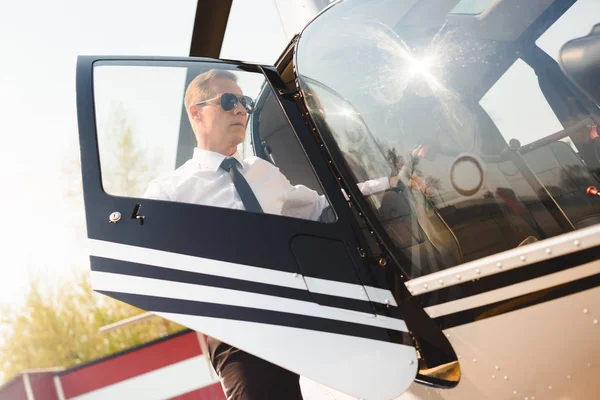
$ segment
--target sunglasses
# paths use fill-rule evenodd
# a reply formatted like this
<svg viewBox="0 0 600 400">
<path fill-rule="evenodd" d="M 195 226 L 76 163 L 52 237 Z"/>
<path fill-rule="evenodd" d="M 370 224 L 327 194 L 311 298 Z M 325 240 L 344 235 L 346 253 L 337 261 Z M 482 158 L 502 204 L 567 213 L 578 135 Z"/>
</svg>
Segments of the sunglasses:
<svg viewBox="0 0 600 400">
<path fill-rule="evenodd" d="M 220 99 L 220 104 L 223 110 L 230 111 L 234 109 L 239 102 L 243 107 L 248 114 L 251 114 L 254 110 L 255 103 L 253 99 L 248 96 L 238 96 L 232 93 L 224 93 L 220 95 L 220 96 L 197 103 L 195 105 L 201 105 L 215 100 Z"/>
</svg>

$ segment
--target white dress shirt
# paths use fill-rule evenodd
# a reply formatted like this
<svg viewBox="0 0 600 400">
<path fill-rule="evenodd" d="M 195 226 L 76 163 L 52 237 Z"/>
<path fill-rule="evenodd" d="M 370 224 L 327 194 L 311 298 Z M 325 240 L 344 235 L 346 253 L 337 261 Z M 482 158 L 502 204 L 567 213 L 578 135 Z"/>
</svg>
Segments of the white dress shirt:
<svg viewBox="0 0 600 400">
<path fill-rule="evenodd" d="M 244 206 L 228 172 L 219 167 L 226 157 L 222 154 L 195 148 L 192 158 L 171 173 L 151 181 L 144 196 L 148 198 L 244 210 Z M 327 199 L 313 190 L 301 185 L 292 185 L 277 167 L 255 156 L 242 160 L 237 152 L 233 156 L 240 162 L 239 169 L 252 189 L 264 212 L 274 214 L 313 220 L 317 220 L 323 209 L 329 205 Z M 387 177 L 358 184 L 359 188 L 364 195 L 380 192 L 390 188 Z"/>
</svg>

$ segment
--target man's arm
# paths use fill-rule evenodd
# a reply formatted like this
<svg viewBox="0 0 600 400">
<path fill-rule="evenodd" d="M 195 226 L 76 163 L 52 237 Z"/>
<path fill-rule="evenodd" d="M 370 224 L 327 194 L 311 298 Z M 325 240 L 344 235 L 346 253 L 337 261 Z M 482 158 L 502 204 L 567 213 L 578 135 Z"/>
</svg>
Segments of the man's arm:
<svg viewBox="0 0 600 400">
<path fill-rule="evenodd" d="M 144 198 L 160 200 L 165 200 L 172 201 L 171 197 L 167 191 L 163 187 L 161 184 L 154 180 L 149 183 L 148 187 L 143 196 Z"/>
<path fill-rule="evenodd" d="M 285 199 L 283 205 L 281 213 L 286 216 L 312 220 L 318 220 L 322 212 L 330 204 L 324 195 L 320 195 L 315 191 L 303 185 L 292 186 L 290 183 L 290 188 L 285 195 Z"/>
<path fill-rule="evenodd" d="M 397 182 L 397 177 L 388 178 L 385 177 L 381 178 L 370 180 L 357 184 L 358 188 L 364 196 L 366 196 L 382 192 L 390 188 L 395 186 Z"/>
<path fill-rule="evenodd" d="M 325 208 L 329 206 L 329 202 L 325 196 L 303 185 L 292 185 L 279 169 L 271 164 L 267 164 L 268 168 L 273 168 L 276 170 L 277 182 L 274 187 L 279 188 L 276 190 L 283 194 L 283 202 L 281 211 L 281 215 L 312 220 L 318 220 Z M 360 191 L 365 196 L 385 191 L 396 185 L 398 178 L 394 177 L 390 178 L 385 177 L 371 180 L 356 184 Z"/>
<path fill-rule="evenodd" d="M 315 191 L 303 185 L 292 186 L 284 176 L 285 181 L 289 184 L 290 188 L 286 195 L 286 199 L 283 204 L 282 215 L 314 220 L 318 220 L 322 212 L 330 204 L 324 195 L 320 195 Z M 366 196 L 382 192 L 394 186 L 397 182 L 397 177 L 390 178 L 381 178 L 358 183 L 357 185 L 362 194 Z M 347 199 L 346 193 L 342 190 L 344 193 Z"/>
</svg>

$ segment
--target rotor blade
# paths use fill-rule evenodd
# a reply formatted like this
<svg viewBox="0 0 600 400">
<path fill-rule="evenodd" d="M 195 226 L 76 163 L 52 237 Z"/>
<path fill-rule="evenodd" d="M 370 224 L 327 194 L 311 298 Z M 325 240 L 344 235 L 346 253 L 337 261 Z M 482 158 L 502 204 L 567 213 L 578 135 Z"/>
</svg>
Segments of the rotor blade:
<svg viewBox="0 0 600 400">
<path fill-rule="evenodd" d="M 190 49 L 190 57 L 198 57 L 219 58 L 227 23 L 232 3 L 233 0 L 198 0 L 197 4 L 194 24 Z"/>
</svg>

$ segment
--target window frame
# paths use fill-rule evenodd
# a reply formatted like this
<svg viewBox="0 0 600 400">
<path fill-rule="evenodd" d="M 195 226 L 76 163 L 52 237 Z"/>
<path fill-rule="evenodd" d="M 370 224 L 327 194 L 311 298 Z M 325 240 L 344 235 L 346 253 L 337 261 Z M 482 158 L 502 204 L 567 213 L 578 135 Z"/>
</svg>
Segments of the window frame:
<svg viewBox="0 0 600 400">
<path fill-rule="evenodd" d="M 266 233 L 270 239 L 249 236 L 245 238 L 245 251 L 235 254 L 223 251 L 220 245 L 210 255 L 224 261 L 249 263 L 257 265 L 265 264 L 260 255 L 252 255 L 246 250 L 260 248 L 260 242 L 273 240 L 273 243 L 281 243 L 281 248 L 288 248 L 278 237 L 289 236 L 293 231 L 341 240 L 350 243 L 354 242 L 357 233 L 351 228 L 352 217 L 336 179 L 311 134 L 294 102 L 281 94 L 285 87 L 280 80 L 274 79 L 279 73 L 272 67 L 262 65 L 202 58 L 144 57 L 102 57 L 86 56 L 78 58 L 77 71 L 77 105 L 79 113 L 80 148 L 88 235 L 90 239 L 114 241 L 115 239 L 125 244 L 154 248 L 164 248 L 155 237 L 161 237 L 153 224 L 160 223 L 162 229 L 173 230 L 181 218 L 178 214 L 183 214 L 195 219 L 211 221 L 221 221 L 228 226 L 238 226 L 241 233 L 234 233 L 230 240 L 238 241 L 248 229 L 258 225 L 272 227 Z M 332 206 L 338 215 L 338 220 L 330 224 L 275 215 L 250 213 L 245 211 L 141 198 L 119 196 L 106 193 L 103 188 L 96 131 L 93 84 L 93 63 L 102 61 L 120 62 L 124 65 L 162 65 L 167 62 L 174 66 L 186 66 L 190 62 L 207 62 L 232 66 L 248 72 L 262 73 L 276 96 L 311 164 Z M 128 217 L 136 204 L 141 204 L 140 213 L 145 215 L 144 225 Z M 117 210 L 124 216 L 118 224 L 108 224 L 108 215 Z M 284 261 L 278 249 L 272 249 L 272 258 L 282 265 L 292 265 L 289 259 Z M 170 241 L 171 250 L 184 254 L 189 253 L 185 245 Z M 152 221 L 153 215 L 162 215 L 159 220 Z M 114 228 L 119 225 L 118 233 Z"/>
</svg>

